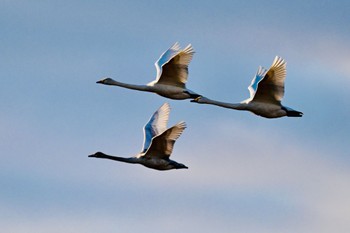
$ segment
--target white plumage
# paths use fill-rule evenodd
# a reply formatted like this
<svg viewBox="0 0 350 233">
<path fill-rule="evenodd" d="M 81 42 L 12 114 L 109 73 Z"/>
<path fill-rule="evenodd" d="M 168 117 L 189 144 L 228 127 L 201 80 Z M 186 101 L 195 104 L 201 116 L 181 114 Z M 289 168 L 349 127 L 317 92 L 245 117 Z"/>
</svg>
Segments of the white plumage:
<svg viewBox="0 0 350 233">
<path fill-rule="evenodd" d="M 140 85 L 128 84 L 116 81 L 110 78 L 106 78 L 97 82 L 101 84 L 118 86 L 130 89 L 155 93 L 164 97 L 172 99 L 193 99 L 199 97 L 200 95 L 186 88 L 186 84 L 188 77 L 188 66 L 191 61 L 194 54 L 194 50 L 191 44 L 190 44 L 185 48 L 181 50 L 180 46 L 177 41 L 175 44 L 162 54 L 155 64 L 157 73 L 155 80 L 151 82 L 146 85 Z"/>
<path fill-rule="evenodd" d="M 240 103 L 227 103 L 214 100 L 201 96 L 191 101 L 192 102 L 196 102 L 202 104 L 209 104 L 232 109 L 249 111 L 257 115 L 267 118 L 276 118 L 285 116 L 294 117 L 301 117 L 303 113 L 282 105 L 281 101 L 284 95 L 284 82 L 286 75 L 286 63 L 280 56 L 276 56 L 269 70 L 267 70 L 260 66 L 248 89 L 250 93 L 250 97 Z"/>
<path fill-rule="evenodd" d="M 173 147 L 176 141 L 180 136 L 186 127 L 185 122 L 181 121 L 172 127 L 168 129 L 166 129 L 170 111 L 170 107 L 168 103 L 165 103 L 153 114 L 148 122 L 144 127 L 144 141 L 142 151 L 134 157 L 126 158 L 116 156 L 112 156 L 105 154 L 101 152 L 97 152 L 89 157 L 101 158 L 114 160 L 129 163 L 135 163 L 144 165 L 144 166 L 158 170 L 165 170 L 187 168 L 185 165 L 169 159 L 170 156 L 173 150 Z"/>
</svg>

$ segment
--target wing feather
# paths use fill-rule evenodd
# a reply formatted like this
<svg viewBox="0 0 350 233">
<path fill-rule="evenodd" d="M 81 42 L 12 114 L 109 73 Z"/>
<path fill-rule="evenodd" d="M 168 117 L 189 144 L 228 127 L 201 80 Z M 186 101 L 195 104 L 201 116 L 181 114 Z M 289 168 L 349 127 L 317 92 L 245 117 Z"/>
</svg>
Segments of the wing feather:
<svg viewBox="0 0 350 233">
<path fill-rule="evenodd" d="M 155 64 L 157 71 L 157 75 L 155 83 L 171 85 L 180 87 L 184 89 L 188 78 L 188 66 L 192 59 L 195 52 L 191 44 L 190 44 L 181 51 L 179 45 L 180 44 L 176 43 L 162 55 Z"/>
<path fill-rule="evenodd" d="M 173 150 L 173 147 L 177 139 L 179 138 L 186 127 L 186 123 L 182 121 L 181 122 L 163 132 L 163 133 L 159 135 L 154 137 L 151 142 L 151 144 L 149 148 L 146 152 L 144 156 L 155 157 L 163 159 L 165 159 L 169 158 Z"/>
<path fill-rule="evenodd" d="M 261 80 L 257 82 L 257 88 L 254 95 L 252 99 L 253 101 L 273 103 L 274 104 L 279 104 L 283 98 L 284 94 L 284 82 L 286 75 L 286 64 L 285 60 L 278 56 L 276 56 L 271 66 L 265 75 Z"/>
<path fill-rule="evenodd" d="M 258 70 L 249 87 L 248 88 L 248 89 L 250 93 L 250 100 L 252 100 L 253 99 L 256 92 L 257 91 L 259 82 L 264 78 L 267 72 L 267 71 L 264 67 L 260 66 L 259 66 Z"/>
<path fill-rule="evenodd" d="M 144 133 L 144 140 L 143 144 L 142 153 L 146 152 L 150 145 L 153 137 L 154 137 L 162 133 L 166 130 L 167 124 L 169 117 L 170 111 L 170 107 L 168 103 L 164 103 L 151 117 L 148 122 L 144 127 L 143 129 Z"/>
</svg>

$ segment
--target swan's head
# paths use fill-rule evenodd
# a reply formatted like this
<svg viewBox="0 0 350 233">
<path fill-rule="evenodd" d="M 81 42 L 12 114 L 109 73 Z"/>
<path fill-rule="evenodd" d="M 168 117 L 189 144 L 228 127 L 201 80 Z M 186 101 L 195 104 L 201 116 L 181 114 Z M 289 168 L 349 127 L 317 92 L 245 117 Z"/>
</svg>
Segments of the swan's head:
<svg viewBox="0 0 350 233">
<path fill-rule="evenodd" d="M 102 84 L 107 84 L 107 85 L 113 82 L 114 80 L 110 78 L 104 78 L 100 80 L 95 83 Z"/>
<path fill-rule="evenodd" d="M 104 156 L 105 154 L 101 152 L 97 152 L 94 154 L 92 154 L 87 157 L 91 157 L 98 158 Z"/>
</svg>

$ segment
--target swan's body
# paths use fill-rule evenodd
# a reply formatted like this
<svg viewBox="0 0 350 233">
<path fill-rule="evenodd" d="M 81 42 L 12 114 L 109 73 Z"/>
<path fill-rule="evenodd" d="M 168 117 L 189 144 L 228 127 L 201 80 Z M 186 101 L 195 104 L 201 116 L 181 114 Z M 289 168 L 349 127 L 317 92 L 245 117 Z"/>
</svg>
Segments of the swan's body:
<svg viewBox="0 0 350 233">
<path fill-rule="evenodd" d="M 277 118 L 285 116 L 294 117 L 301 117 L 303 113 L 282 105 L 281 101 L 284 95 L 284 82 L 286 75 L 286 62 L 280 57 L 276 56 L 271 67 L 268 71 L 262 67 L 259 68 L 251 84 L 248 88 L 250 92 L 250 98 L 239 103 L 228 103 L 217 101 L 201 96 L 191 101 L 192 102 L 196 102 L 202 104 L 209 104 L 232 109 L 249 111 L 257 115 L 267 118 Z"/>
<path fill-rule="evenodd" d="M 185 49 L 181 50 L 179 44 L 175 43 L 174 45 L 162 54 L 155 64 L 157 72 L 156 79 L 146 85 L 137 85 L 124 83 L 116 81 L 110 78 L 106 78 L 97 82 L 101 84 L 118 86 L 130 89 L 155 93 L 164 97 L 172 99 L 193 99 L 199 97 L 200 95 L 186 88 L 186 84 L 188 77 L 188 66 L 194 54 L 193 46 L 190 43 Z"/>
<path fill-rule="evenodd" d="M 98 152 L 94 154 L 89 156 L 90 157 L 109 159 L 123 162 L 137 164 L 141 164 L 149 168 L 160 170 L 165 170 L 187 168 L 189 168 L 182 164 L 169 159 L 173 149 L 174 144 L 181 134 L 186 127 L 186 125 L 183 121 L 168 129 L 166 127 L 168 121 L 170 109 L 169 105 L 165 103 L 153 114 L 149 121 L 144 127 L 144 142 L 142 151 L 134 157 L 126 158 L 108 155 L 101 152 Z"/>
</svg>

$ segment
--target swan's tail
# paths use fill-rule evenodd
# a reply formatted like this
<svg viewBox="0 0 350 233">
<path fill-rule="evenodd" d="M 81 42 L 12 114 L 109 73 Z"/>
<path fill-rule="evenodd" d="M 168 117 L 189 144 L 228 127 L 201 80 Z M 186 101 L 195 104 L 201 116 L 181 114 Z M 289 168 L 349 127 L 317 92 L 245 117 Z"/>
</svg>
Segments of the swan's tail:
<svg viewBox="0 0 350 233">
<path fill-rule="evenodd" d="M 287 111 L 287 116 L 290 117 L 302 117 L 303 115 L 303 113 L 298 111 L 292 110 L 294 111 Z"/>
<path fill-rule="evenodd" d="M 285 107 L 281 108 L 285 110 L 288 117 L 302 117 L 303 115 L 303 113 L 292 109 L 287 107 Z"/>
</svg>

